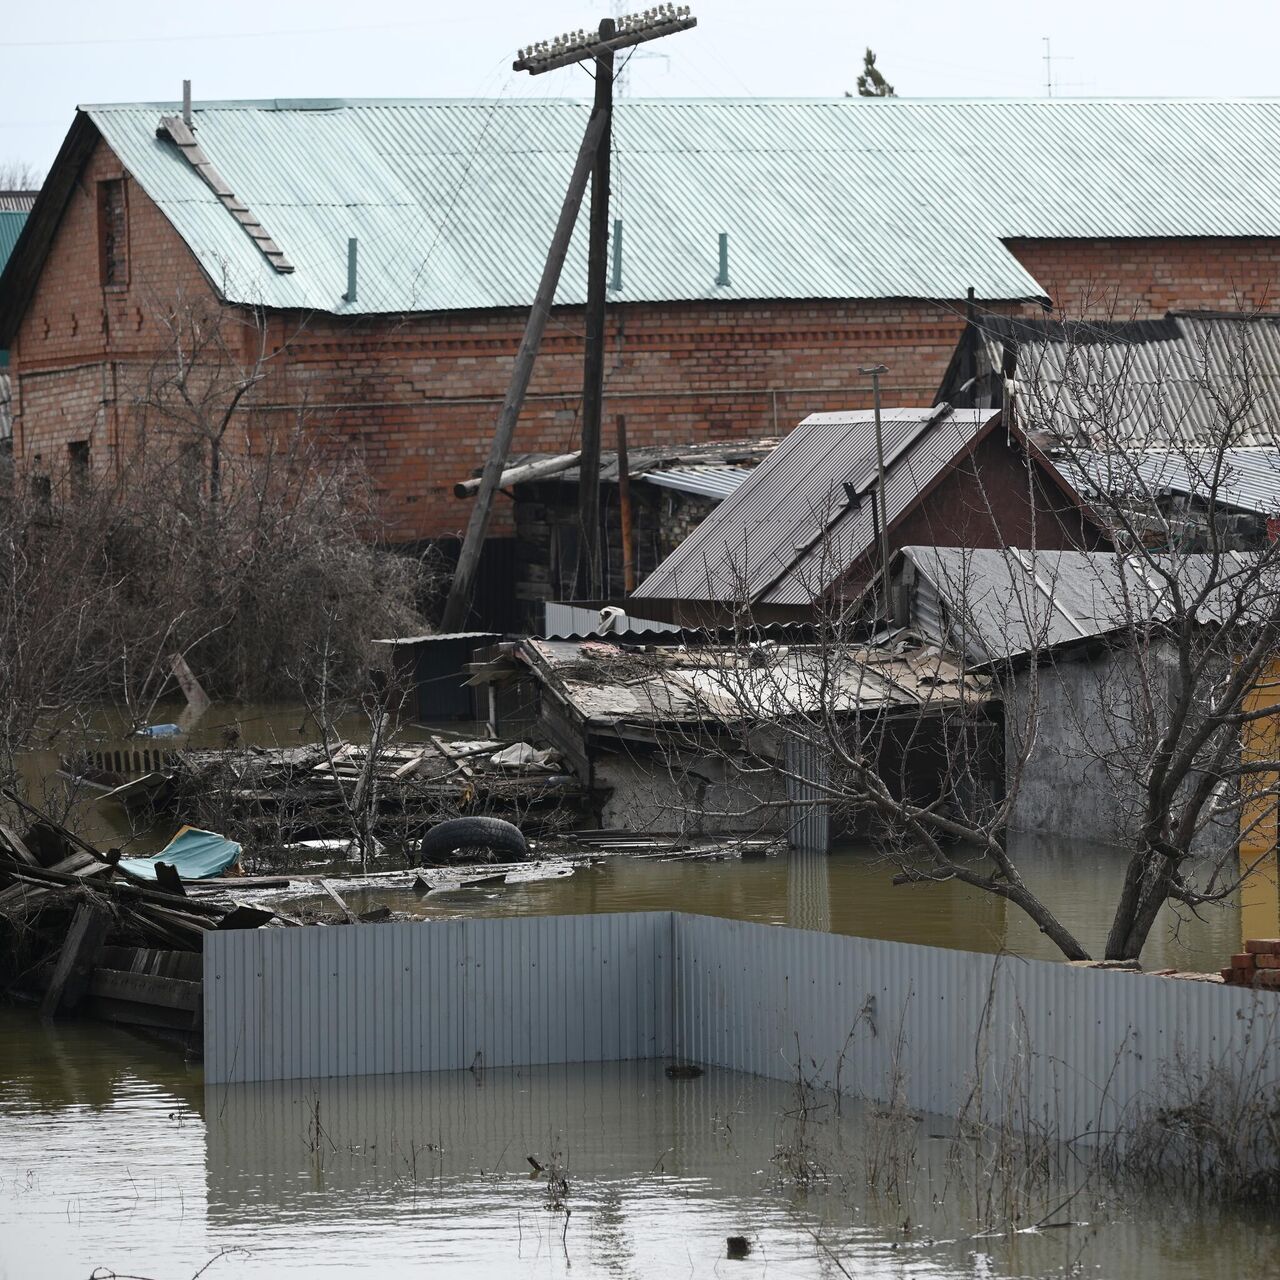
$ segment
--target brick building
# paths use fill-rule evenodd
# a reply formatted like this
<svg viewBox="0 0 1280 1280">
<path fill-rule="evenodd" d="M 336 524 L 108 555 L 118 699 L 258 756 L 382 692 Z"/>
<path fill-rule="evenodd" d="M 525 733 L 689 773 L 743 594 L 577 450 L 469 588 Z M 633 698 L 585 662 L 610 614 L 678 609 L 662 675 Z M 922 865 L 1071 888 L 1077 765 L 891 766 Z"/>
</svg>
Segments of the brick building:
<svg viewBox="0 0 1280 1280">
<path fill-rule="evenodd" d="M 886 403 L 930 403 L 963 329 L 969 290 L 979 311 L 1035 316 L 1044 308 L 1162 317 L 1169 308 L 1256 308 L 1274 292 L 1280 248 L 1280 103 L 1265 101 L 706 101 L 623 102 L 615 117 L 614 210 L 605 415 L 625 412 L 634 447 L 779 434 L 811 412 L 864 407 L 870 402 L 862 365 L 884 361 Z M 140 442 L 136 390 L 167 340 L 158 318 L 183 305 L 213 305 L 233 315 L 247 362 L 262 342 L 263 375 L 243 404 L 246 423 L 297 422 L 362 454 L 374 472 L 390 536 L 405 541 L 456 536 L 468 512 L 448 491 L 482 461 L 588 110 L 577 102 L 265 102 L 196 104 L 190 133 L 172 103 L 81 108 L 0 283 L 0 345 L 12 348 L 15 454 L 25 469 L 51 474 L 68 465 L 120 468 Z M 581 219 L 515 444 L 519 452 L 559 452 L 574 446 L 580 404 L 586 218 Z M 718 283 L 718 238 L 728 234 L 728 283 Z M 357 240 L 355 295 L 348 285 L 348 241 Z M 495 533 L 511 535 L 510 508 L 499 505 Z"/>
</svg>

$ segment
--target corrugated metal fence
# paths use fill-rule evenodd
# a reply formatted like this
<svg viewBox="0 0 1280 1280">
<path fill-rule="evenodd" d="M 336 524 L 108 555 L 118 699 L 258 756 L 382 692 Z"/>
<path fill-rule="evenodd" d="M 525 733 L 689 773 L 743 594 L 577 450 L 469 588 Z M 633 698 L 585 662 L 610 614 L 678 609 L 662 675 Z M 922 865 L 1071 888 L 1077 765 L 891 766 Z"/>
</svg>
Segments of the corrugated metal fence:
<svg viewBox="0 0 1280 1280">
<path fill-rule="evenodd" d="M 1161 1097 L 1169 1071 L 1186 1077 L 1216 1070 L 1254 1087 L 1280 1082 L 1280 1003 L 1271 993 L 674 913 L 635 913 L 208 934 L 205 957 L 205 1072 L 207 1083 L 458 1068 L 563 1062 L 615 1061 L 666 1055 L 786 1080 L 802 1069 L 806 1079 L 879 1101 L 899 1100 L 912 1109 L 976 1118 L 998 1113 L 1069 1138 L 1112 1131 L 1143 1101 Z"/>
</svg>

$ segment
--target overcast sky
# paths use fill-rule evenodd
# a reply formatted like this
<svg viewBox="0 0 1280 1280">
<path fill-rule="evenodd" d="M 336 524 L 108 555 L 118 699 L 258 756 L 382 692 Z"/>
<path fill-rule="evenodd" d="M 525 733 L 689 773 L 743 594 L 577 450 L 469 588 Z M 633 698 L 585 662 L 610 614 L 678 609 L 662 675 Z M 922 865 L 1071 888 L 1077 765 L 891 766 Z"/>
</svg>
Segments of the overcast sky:
<svg viewBox="0 0 1280 1280">
<path fill-rule="evenodd" d="M 6 0 L 0 31 L 4 72 L 0 77 L 0 162 L 25 161 L 44 169 L 52 160 L 77 103 L 175 100 L 184 77 L 193 79 L 196 98 L 586 96 L 590 84 L 582 70 L 568 69 L 533 78 L 510 72 L 516 46 L 596 23 L 614 8 L 609 0 L 488 0 L 484 3 L 394 0 L 352 5 L 349 0 L 217 0 L 201 6 L 174 5 L 170 0 Z M 1278 0 L 1198 0 L 1082 0 L 1038 6 L 1025 0 L 880 0 L 877 5 L 819 0 L 701 0 L 693 5 L 700 27 L 654 44 L 630 62 L 628 92 L 633 97 L 779 96 L 831 97 L 853 88 L 867 44 L 901 97 L 1045 96 L 1044 37 L 1050 36 L 1057 96 L 1259 96 L 1277 93 L 1276 51 L 1280 20 Z"/>
</svg>

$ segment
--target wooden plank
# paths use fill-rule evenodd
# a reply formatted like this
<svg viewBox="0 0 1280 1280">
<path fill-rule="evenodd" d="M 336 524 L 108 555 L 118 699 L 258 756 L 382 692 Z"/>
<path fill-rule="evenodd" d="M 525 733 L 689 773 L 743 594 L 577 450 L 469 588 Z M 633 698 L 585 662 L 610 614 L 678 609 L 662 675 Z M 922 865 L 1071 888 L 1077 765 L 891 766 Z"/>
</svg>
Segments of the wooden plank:
<svg viewBox="0 0 1280 1280">
<path fill-rule="evenodd" d="M 238 903 L 217 925 L 218 931 L 258 928 L 270 921 L 274 916 L 274 912 Z"/>
<path fill-rule="evenodd" d="M 327 879 L 320 879 L 319 885 L 329 897 L 333 900 L 348 923 L 357 923 L 357 918 L 337 891 Z"/>
<path fill-rule="evenodd" d="M 126 973 L 99 967 L 91 972 L 88 989 L 94 997 L 126 1001 L 165 1008 L 195 1011 L 201 1007 L 202 983 L 141 973 Z"/>
<path fill-rule="evenodd" d="M 85 903 L 78 907 L 60 953 L 41 1007 L 41 1016 L 48 1019 L 75 1009 L 89 988 L 91 975 L 96 965 L 112 921 L 111 913 L 96 904 Z"/>
<path fill-rule="evenodd" d="M 40 866 L 39 860 L 31 852 L 15 831 L 4 824 L 0 824 L 0 838 L 18 860 L 32 866 Z"/>
<path fill-rule="evenodd" d="M 154 866 L 157 885 L 162 890 L 180 897 L 185 897 L 186 893 L 180 876 L 175 866 L 162 862 L 156 862 Z"/>
<path fill-rule="evenodd" d="M 104 969 L 197 981 L 201 979 L 203 963 L 200 953 L 184 950 L 107 946 L 102 949 L 98 968 Z"/>
<path fill-rule="evenodd" d="M 391 774 L 392 780 L 397 780 L 416 772 L 434 752 L 428 748 L 424 748 L 405 763 L 400 765 Z"/>
</svg>

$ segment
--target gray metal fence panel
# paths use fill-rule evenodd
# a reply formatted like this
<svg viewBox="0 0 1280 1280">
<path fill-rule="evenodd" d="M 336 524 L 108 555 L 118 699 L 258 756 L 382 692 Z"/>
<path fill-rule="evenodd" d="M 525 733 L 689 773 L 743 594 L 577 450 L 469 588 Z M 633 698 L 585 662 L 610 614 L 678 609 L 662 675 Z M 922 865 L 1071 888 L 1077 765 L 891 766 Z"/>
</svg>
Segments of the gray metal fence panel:
<svg viewBox="0 0 1280 1280">
<path fill-rule="evenodd" d="M 830 846 L 830 805 L 824 802 L 825 788 L 829 784 L 830 772 L 827 754 L 818 742 L 793 738 L 787 738 L 784 750 L 788 807 L 788 842 L 791 848 L 800 852 L 826 854 Z"/>
<path fill-rule="evenodd" d="M 781 1079 L 796 1078 L 798 1062 L 806 1079 L 883 1103 L 899 1098 L 909 1108 L 955 1117 L 967 1106 L 973 1118 L 1012 1114 L 1021 1127 L 1040 1124 L 1066 1137 L 1085 1137 L 1118 1129 L 1139 1103 L 1162 1096 L 1172 1076 L 1202 1079 L 1215 1068 L 1228 1079 L 1280 1085 L 1280 999 L 1268 993 L 1204 983 L 858 938 L 678 914 L 676 1048 L 691 1060 Z"/>
<path fill-rule="evenodd" d="M 468 1067 L 478 1059 L 486 1066 L 644 1058 L 667 1052 L 670 1026 L 667 944 L 671 931 L 668 913 L 616 914 L 210 933 L 205 950 L 205 1070 L 207 1082 L 363 1075 Z"/>
<path fill-rule="evenodd" d="M 1274 993 L 675 913 L 658 912 L 211 933 L 205 950 L 205 1076 L 208 1083 L 650 1058 L 671 1056 L 783 1080 L 797 1076 L 876 1101 L 949 1116 L 1010 1117 L 1020 1127 L 1042 1126 L 1065 1137 L 1084 1138 L 1121 1127 L 1139 1103 L 1162 1096 L 1170 1070 L 1187 1078 L 1213 1070 L 1255 1088 L 1280 1082 L 1280 1000 Z"/>
</svg>

